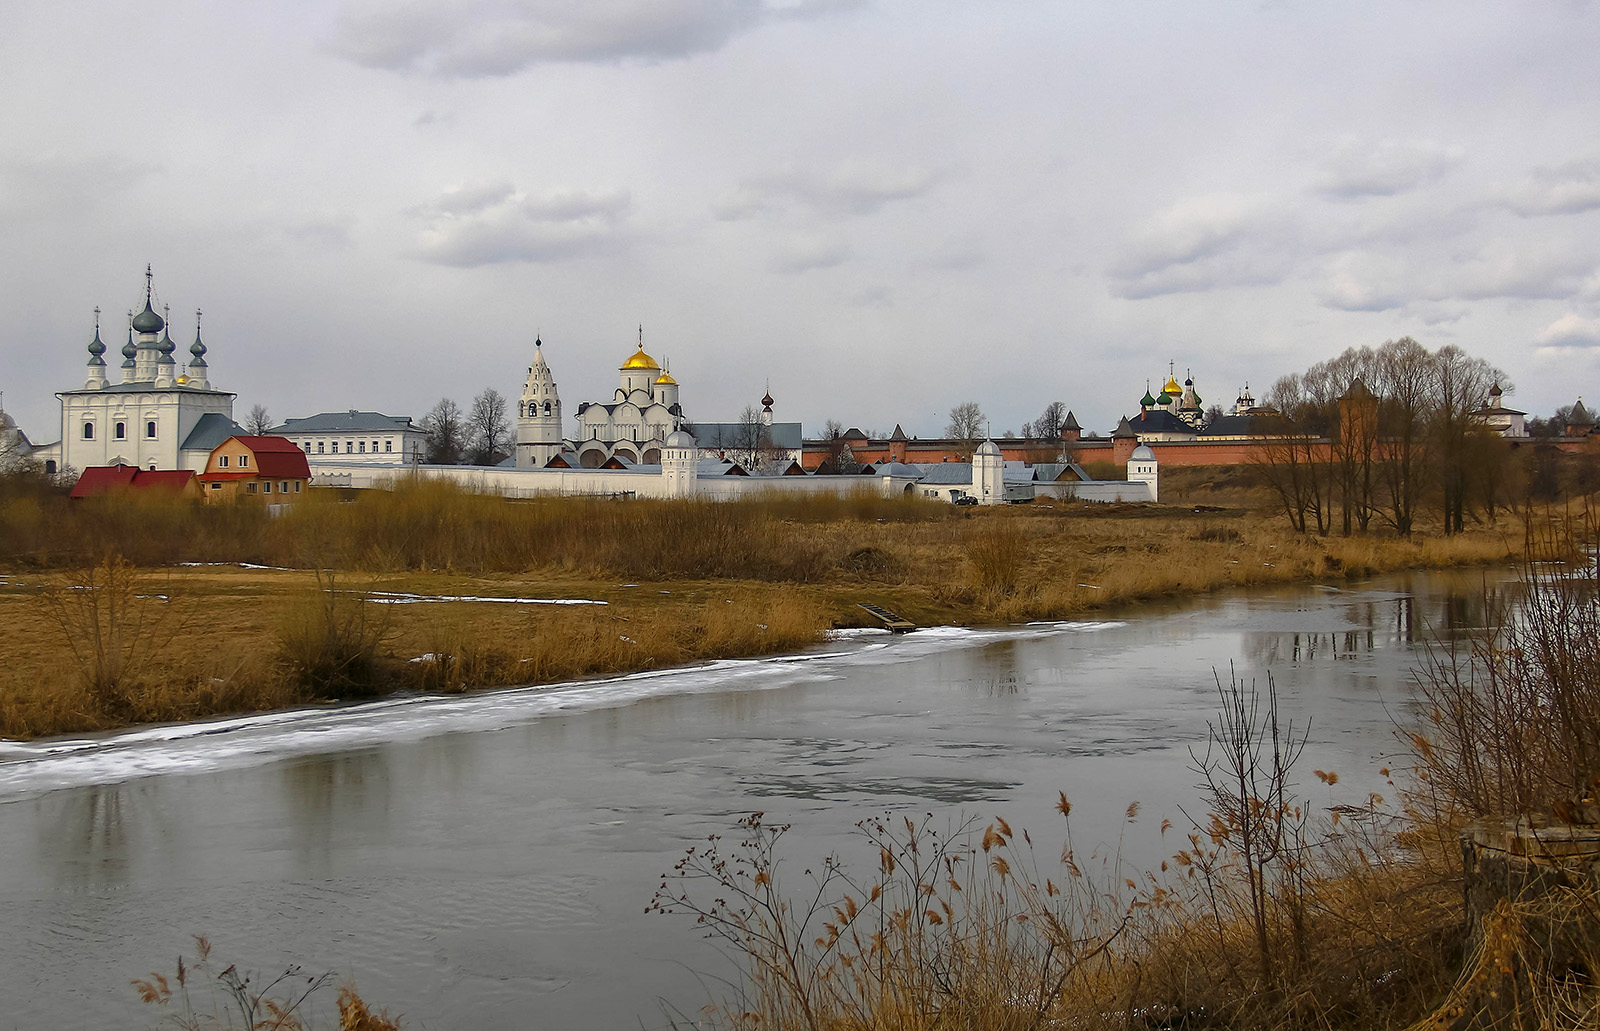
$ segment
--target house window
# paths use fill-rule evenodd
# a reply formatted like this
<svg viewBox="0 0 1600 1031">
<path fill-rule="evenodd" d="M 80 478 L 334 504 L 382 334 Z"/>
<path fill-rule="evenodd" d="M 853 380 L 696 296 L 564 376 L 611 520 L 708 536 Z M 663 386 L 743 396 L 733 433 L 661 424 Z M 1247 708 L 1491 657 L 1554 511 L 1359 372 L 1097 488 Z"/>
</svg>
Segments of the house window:
<svg viewBox="0 0 1600 1031">
<path fill-rule="evenodd" d="M 325 453 L 325 441 L 317 441 L 317 453 L 321 454 Z"/>
<path fill-rule="evenodd" d="M 217 491 L 221 490 L 222 484 L 219 482 L 214 482 L 210 486 L 210 490 Z"/>
<path fill-rule="evenodd" d="M 261 483 L 262 492 L 268 494 L 272 493 L 272 485 L 271 481 L 265 481 Z"/>
<path fill-rule="evenodd" d="M 337 441 L 332 441 L 330 447 L 331 445 L 331 453 L 335 454 L 339 453 Z"/>
<path fill-rule="evenodd" d="M 359 453 L 366 453 L 366 441 L 361 441 L 359 445 Z"/>
<path fill-rule="evenodd" d="M 126 439 L 126 424 L 120 421 L 115 423 L 114 432 L 114 438 L 118 440 Z"/>
<path fill-rule="evenodd" d="M 388 453 L 393 451 L 393 440 L 388 438 L 385 442 L 384 451 Z"/>
<path fill-rule="evenodd" d="M 94 424 L 91 422 L 84 422 L 82 429 L 82 437 L 86 440 L 94 439 Z"/>
<path fill-rule="evenodd" d="M 289 493 L 289 486 L 288 481 L 280 481 L 279 486 L 279 493 L 285 494 Z"/>
<path fill-rule="evenodd" d="M 345 441 L 345 453 L 348 454 L 355 453 L 355 449 L 352 441 Z"/>
<path fill-rule="evenodd" d="M 238 465 L 241 469 L 249 466 L 249 455 L 243 455 L 238 456 Z"/>
<path fill-rule="evenodd" d="M 154 421 L 147 421 L 146 426 L 146 437 L 149 439 L 155 439 L 157 435 L 157 423 Z"/>
<path fill-rule="evenodd" d="M 372 443 L 372 452 L 377 454 L 378 450 L 378 441 L 374 440 Z"/>
<path fill-rule="evenodd" d="M 302 482 L 298 480 L 294 482 L 294 493 L 300 493 L 302 486 Z"/>
<path fill-rule="evenodd" d="M 219 468 L 229 468 L 229 456 L 225 455 L 221 455 L 218 460 Z"/>
<path fill-rule="evenodd" d="M 256 482 L 252 481 L 246 483 L 246 489 L 247 493 L 253 494 L 257 492 Z"/>
</svg>

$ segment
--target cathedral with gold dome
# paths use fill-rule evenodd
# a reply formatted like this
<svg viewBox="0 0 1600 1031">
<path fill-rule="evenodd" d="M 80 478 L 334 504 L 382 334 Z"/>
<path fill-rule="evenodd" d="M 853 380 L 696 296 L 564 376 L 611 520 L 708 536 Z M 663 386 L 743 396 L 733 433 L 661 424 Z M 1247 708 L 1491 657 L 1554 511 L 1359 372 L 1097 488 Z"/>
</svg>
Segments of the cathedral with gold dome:
<svg viewBox="0 0 1600 1031">
<path fill-rule="evenodd" d="M 578 432 L 575 440 L 564 441 L 561 431 L 561 405 L 553 377 L 542 353 L 542 341 L 536 341 L 534 358 L 519 402 L 518 435 L 515 463 L 518 468 L 542 468 L 561 452 L 575 454 L 583 467 L 598 467 L 613 458 L 632 464 L 660 463 L 663 443 L 686 422 L 679 400 L 679 385 L 669 372 L 644 350 L 642 328 L 637 349 L 619 368 L 619 384 L 609 402 L 582 402 L 577 407 Z"/>
</svg>

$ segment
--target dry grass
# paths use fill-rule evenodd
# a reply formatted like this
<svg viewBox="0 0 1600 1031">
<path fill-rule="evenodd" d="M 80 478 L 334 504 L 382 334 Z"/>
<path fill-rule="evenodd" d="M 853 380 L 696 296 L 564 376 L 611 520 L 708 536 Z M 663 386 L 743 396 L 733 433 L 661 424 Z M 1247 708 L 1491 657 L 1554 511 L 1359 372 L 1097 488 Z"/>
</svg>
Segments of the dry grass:
<svg viewBox="0 0 1600 1031">
<path fill-rule="evenodd" d="M 1445 538 L 1306 539 L 1287 532 L 1274 517 L 1243 512 L 1054 503 L 979 511 L 905 498 L 764 499 L 745 504 L 548 499 L 516 501 L 466 494 L 448 485 L 425 484 L 392 493 L 367 491 L 350 504 L 323 493 L 278 520 L 245 508 L 194 506 L 151 498 L 60 507 L 51 495 L 0 497 L 0 559 L 9 571 L 0 587 L 0 617 L 10 629 L 0 672 L 0 736 L 27 737 L 281 707 L 397 689 L 445 690 L 554 681 L 804 647 L 830 627 L 863 625 L 858 601 L 881 604 L 921 625 L 991 623 L 1066 617 L 1145 598 L 1267 583 L 1364 576 L 1394 569 L 1502 561 L 1522 543 L 1491 530 Z M 141 594 L 167 594 L 165 628 L 112 693 L 89 691 L 72 650 L 85 636 L 50 617 L 42 582 L 77 588 L 107 555 L 122 555 L 140 571 Z M 336 571 L 337 586 L 439 595 L 572 597 L 609 602 L 608 606 L 573 608 L 455 603 L 376 607 L 318 584 L 316 569 Z M 284 568 L 151 567 L 178 562 L 249 562 Z"/>
</svg>

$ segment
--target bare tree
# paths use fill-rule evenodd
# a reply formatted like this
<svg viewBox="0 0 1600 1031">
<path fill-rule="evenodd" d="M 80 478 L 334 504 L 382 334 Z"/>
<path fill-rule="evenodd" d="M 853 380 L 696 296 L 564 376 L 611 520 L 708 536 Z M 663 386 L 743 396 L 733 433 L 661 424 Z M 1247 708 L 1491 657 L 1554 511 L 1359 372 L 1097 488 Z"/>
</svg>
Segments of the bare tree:
<svg viewBox="0 0 1600 1031">
<path fill-rule="evenodd" d="M 1443 493 L 1444 529 L 1447 534 L 1462 532 L 1470 491 L 1489 456 L 1485 438 L 1489 432 L 1480 413 L 1484 405 L 1490 385 L 1505 380 L 1505 374 L 1483 359 L 1471 357 L 1455 345 L 1446 345 L 1433 355 L 1434 387 L 1431 434 Z"/>
<path fill-rule="evenodd" d="M 467 450 L 468 463 L 475 465 L 494 465 L 508 456 L 511 443 L 511 427 L 508 414 L 508 401 L 494 388 L 487 388 L 475 398 L 467 422 L 466 432 L 469 439 Z"/>
<path fill-rule="evenodd" d="M 1035 436 L 1041 438 L 1050 439 L 1059 438 L 1067 412 L 1065 404 L 1060 401 L 1051 401 L 1030 426 L 1025 423 L 1024 436 Z"/>
<path fill-rule="evenodd" d="M 245 428 L 250 435 L 266 435 L 274 424 L 266 405 L 258 403 L 253 405 L 246 419 Z"/>
<path fill-rule="evenodd" d="M 976 402 L 968 401 L 956 405 L 950 410 L 946 436 L 961 443 L 964 450 L 973 450 L 984 434 L 986 417 Z"/>
<path fill-rule="evenodd" d="M 1410 536 L 1427 477 L 1426 432 L 1431 393 L 1431 356 L 1423 346 L 1411 338 L 1405 337 L 1384 344 L 1376 351 L 1373 370 L 1375 389 L 1380 399 L 1378 440 L 1379 476 L 1385 491 L 1383 516 L 1399 533 Z"/>
<path fill-rule="evenodd" d="M 453 400 L 443 397 L 424 418 L 423 427 L 427 445 L 426 461 L 431 464 L 460 464 L 465 447 L 466 431 L 459 408 Z"/>
<path fill-rule="evenodd" d="M 1331 489 L 1327 441 L 1318 434 L 1323 415 L 1299 374 L 1280 377 L 1268 395 L 1268 405 L 1274 414 L 1262 420 L 1269 428 L 1270 438 L 1256 453 L 1255 463 L 1278 496 L 1285 513 L 1297 531 L 1327 534 L 1331 519 Z"/>
<path fill-rule="evenodd" d="M 763 420 L 761 412 L 752 405 L 746 405 L 742 411 L 731 435 L 732 439 L 721 442 L 724 453 L 732 460 L 747 470 L 763 468 L 785 454 L 784 450 L 775 446 L 772 440 L 770 427 Z"/>
</svg>

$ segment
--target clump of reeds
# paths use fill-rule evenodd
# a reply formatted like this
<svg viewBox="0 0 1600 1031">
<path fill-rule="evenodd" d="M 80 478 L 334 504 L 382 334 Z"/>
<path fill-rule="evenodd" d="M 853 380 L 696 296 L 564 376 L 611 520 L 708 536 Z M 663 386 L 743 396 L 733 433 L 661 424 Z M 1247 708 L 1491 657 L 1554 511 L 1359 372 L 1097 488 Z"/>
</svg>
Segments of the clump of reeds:
<svg viewBox="0 0 1600 1031">
<path fill-rule="evenodd" d="M 1068 987 L 1084 982 L 1134 916 L 1115 881 L 1104 882 L 1064 853 L 1062 870 L 1054 877 L 1042 874 L 1026 834 L 1019 839 L 1001 817 L 979 830 L 970 822 L 941 831 L 932 817 L 871 819 L 857 826 L 879 859 L 875 871 L 854 874 L 832 858 L 807 872 L 798 891 L 782 881 L 780 845 L 789 826 L 766 824 L 759 812 L 740 821 L 741 838 L 727 844 L 717 835 L 689 851 L 656 893 L 651 911 L 692 915 L 708 934 L 723 939 L 748 960 L 742 994 L 711 1013 L 714 1026 L 845 1030 L 881 1027 L 990 1029 L 1038 1027 L 1055 1014 Z"/>
<path fill-rule="evenodd" d="M 251 1031 L 314 1031 L 319 1026 L 311 1010 L 316 998 L 335 981 L 332 973 L 310 975 L 294 964 L 270 979 L 232 964 L 218 971 L 211 957 L 212 945 L 205 936 L 195 936 L 196 958 L 189 964 L 180 955 L 172 979 L 158 972 L 130 982 L 143 1003 L 162 1008 L 164 1025 L 187 1031 L 219 1031 L 236 1028 Z M 357 993 L 353 984 L 341 985 L 337 995 L 338 1031 L 399 1031 L 400 1024 L 381 1011 L 374 1013 Z"/>
<path fill-rule="evenodd" d="M 966 554 L 976 585 L 993 601 L 1015 594 L 1028 561 L 1029 539 L 1016 518 L 988 518 L 979 522 L 966 537 Z"/>
<path fill-rule="evenodd" d="M 375 657 L 391 630 L 391 605 L 373 604 L 367 592 L 343 586 L 334 572 L 318 569 L 315 589 L 300 598 L 285 616 L 279 628 L 279 643 L 284 661 L 303 684 L 319 692 L 349 694 L 374 689 Z"/>
</svg>

